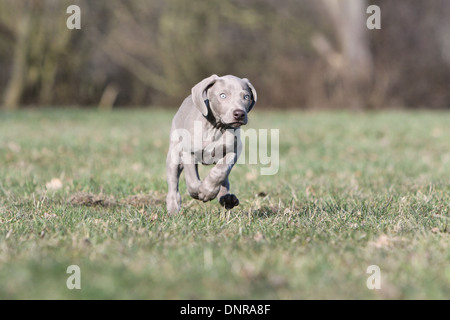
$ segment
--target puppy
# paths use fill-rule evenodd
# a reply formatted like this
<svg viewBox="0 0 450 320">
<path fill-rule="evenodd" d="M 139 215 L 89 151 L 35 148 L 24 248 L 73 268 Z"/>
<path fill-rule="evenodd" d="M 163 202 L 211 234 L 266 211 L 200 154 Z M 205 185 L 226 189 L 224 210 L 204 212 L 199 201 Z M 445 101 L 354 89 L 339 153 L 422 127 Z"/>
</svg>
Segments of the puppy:
<svg viewBox="0 0 450 320">
<path fill-rule="evenodd" d="M 248 114 L 254 106 L 257 100 L 257 94 L 255 89 L 246 77 L 242 79 L 231 75 L 221 76 L 213 75 L 200 82 L 192 88 L 192 94 L 185 99 L 173 119 L 171 130 L 171 140 L 166 162 L 166 169 L 168 185 L 168 192 L 166 200 L 167 209 L 169 214 L 177 214 L 181 208 L 181 198 L 178 187 L 180 175 L 183 169 L 185 170 L 185 178 L 188 192 L 193 198 L 206 202 L 218 198 L 220 204 L 229 210 L 239 204 L 238 198 L 229 192 L 230 186 L 228 177 L 241 152 L 240 127 L 248 123 Z M 206 165 L 215 165 L 201 182 L 198 173 L 198 163 Z"/>
</svg>

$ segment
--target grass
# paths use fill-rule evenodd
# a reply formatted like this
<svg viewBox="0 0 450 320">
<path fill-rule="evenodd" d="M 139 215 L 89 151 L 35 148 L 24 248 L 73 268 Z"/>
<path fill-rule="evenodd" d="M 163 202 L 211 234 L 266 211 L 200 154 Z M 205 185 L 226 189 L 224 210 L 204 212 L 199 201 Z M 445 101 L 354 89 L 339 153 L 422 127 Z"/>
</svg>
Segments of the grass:
<svg viewBox="0 0 450 320">
<path fill-rule="evenodd" d="M 332 112 L 274 112 L 254 110 L 247 128 L 280 129 L 280 169 L 276 176 L 261 176 L 258 171 L 264 165 L 236 165 L 230 176 L 232 190 L 240 199 L 241 205 L 230 212 L 220 208 L 217 200 L 204 204 L 190 199 L 182 180 L 183 212 L 177 216 L 167 216 L 165 209 L 165 162 L 172 111 L 158 109 L 103 112 L 78 110 L 32 110 L 0 114 L 0 299 L 450 299 L 450 293 L 450 114 L 445 112 L 390 112 L 368 113 Z M 81 271 L 81 290 L 68 290 L 66 268 L 77 264 Z M 369 290 L 365 284 L 370 275 L 366 269 L 372 265 L 380 266 L 381 290 Z"/>
</svg>

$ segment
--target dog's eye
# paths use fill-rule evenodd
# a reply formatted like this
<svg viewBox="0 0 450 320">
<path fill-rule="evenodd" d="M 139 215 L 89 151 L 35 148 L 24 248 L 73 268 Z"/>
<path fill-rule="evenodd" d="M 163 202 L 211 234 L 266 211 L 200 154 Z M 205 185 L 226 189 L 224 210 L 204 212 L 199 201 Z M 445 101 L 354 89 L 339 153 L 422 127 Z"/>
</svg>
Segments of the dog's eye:
<svg viewBox="0 0 450 320">
<path fill-rule="evenodd" d="M 225 93 L 221 93 L 220 96 L 220 98 L 225 99 L 227 97 Z"/>
<path fill-rule="evenodd" d="M 245 95 L 244 96 L 245 101 L 246 100 L 250 100 L 250 96 L 251 95 L 247 94 Z"/>
</svg>

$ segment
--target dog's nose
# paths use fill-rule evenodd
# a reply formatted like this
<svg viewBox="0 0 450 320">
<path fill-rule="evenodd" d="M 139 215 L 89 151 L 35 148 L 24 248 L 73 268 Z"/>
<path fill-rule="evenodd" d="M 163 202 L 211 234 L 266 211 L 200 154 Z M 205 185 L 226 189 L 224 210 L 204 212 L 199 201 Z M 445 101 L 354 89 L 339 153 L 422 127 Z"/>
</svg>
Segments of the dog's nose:
<svg viewBox="0 0 450 320">
<path fill-rule="evenodd" d="M 234 115 L 235 120 L 239 121 L 244 119 L 245 117 L 245 112 L 241 110 L 238 109 L 233 112 L 233 117 Z"/>
</svg>

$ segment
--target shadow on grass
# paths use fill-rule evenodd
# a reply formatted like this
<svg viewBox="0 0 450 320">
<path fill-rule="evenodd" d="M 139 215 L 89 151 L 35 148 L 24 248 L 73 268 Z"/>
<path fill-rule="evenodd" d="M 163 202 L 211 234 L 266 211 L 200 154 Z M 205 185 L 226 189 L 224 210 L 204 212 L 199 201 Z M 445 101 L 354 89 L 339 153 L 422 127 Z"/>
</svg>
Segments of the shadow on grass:
<svg viewBox="0 0 450 320">
<path fill-rule="evenodd" d="M 164 202 L 163 201 L 162 196 L 158 194 L 143 194 L 131 195 L 121 200 L 116 200 L 113 196 L 109 195 L 99 194 L 98 195 L 89 193 L 80 192 L 73 195 L 69 198 L 69 203 L 75 206 L 96 206 L 109 207 L 123 205 L 128 205 L 136 207 L 142 207 L 160 205 Z"/>
<path fill-rule="evenodd" d="M 282 208 L 275 206 L 263 206 L 261 207 L 256 209 L 252 209 L 251 212 L 248 212 L 247 215 L 251 214 L 252 216 L 260 218 L 270 218 L 278 215 L 283 214 Z"/>
</svg>

